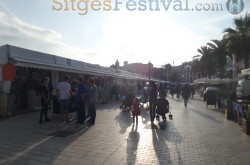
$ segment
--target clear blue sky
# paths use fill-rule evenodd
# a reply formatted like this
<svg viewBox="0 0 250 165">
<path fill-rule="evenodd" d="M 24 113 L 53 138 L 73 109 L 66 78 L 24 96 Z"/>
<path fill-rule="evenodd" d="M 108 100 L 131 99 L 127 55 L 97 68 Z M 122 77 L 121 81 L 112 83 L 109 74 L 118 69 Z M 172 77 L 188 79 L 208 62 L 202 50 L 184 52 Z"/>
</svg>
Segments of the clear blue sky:
<svg viewBox="0 0 250 165">
<path fill-rule="evenodd" d="M 71 7 L 71 3 L 68 4 L 69 11 L 65 11 L 66 5 L 63 0 L 32 0 L 0 0 L 0 45 L 8 44 L 75 59 L 79 59 L 90 63 L 99 64 L 103 66 L 110 66 L 118 59 L 122 66 L 124 61 L 131 63 L 136 62 L 147 63 L 150 61 L 157 67 L 168 63 L 176 65 L 180 65 L 182 62 L 191 61 L 193 56 L 198 54 L 197 49 L 214 39 L 221 39 L 223 35 L 223 30 L 228 27 L 234 28 L 233 21 L 234 17 L 244 16 L 250 8 L 250 1 L 243 1 L 245 6 L 243 11 L 239 15 L 234 15 L 228 12 L 226 8 L 227 0 L 181 0 L 183 11 L 178 11 L 180 4 L 174 10 L 174 6 L 179 4 L 171 2 L 167 11 L 163 4 L 159 2 L 158 7 L 159 11 L 156 11 L 157 8 L 155 0 L 149 4 L 149 0 L 145 0 L 144 7 L 139 5 L 139 0 L 135 0 L 128 6 L 125 4 L 130 0 L 109 0 L 113 9 L 105 12 L 103 8 L 108 6 L 102 5 L 99 11 L 94 11 L 89 5 L 88 12 L 84 15 L 79 15 L 84 12 L 77 8 L 77 3 L 80 0 L 74 0 L 74 11 Z M 222 5 L 223 11 L 204 11 L 216 3 Z M 53 7 L 59 9 L 58 3 L 62 4 L 62 10 L 58 11 L 53 10 Z M 202 11 L 192 10 L 195 6 L 200 8 L 205 7 Z M 123 4 L 118 4 L 117 10 L 114 11 L 116 2 L 120 2 Z M 80 8 L 84 7 L 84 3 L 80 3 Z M 185 12 L 187 5 L 190 10 Z M 98 0 L 102 3 L 108 0 Z M 137 6 L 132 6 L 135 2 Z M 144 10 L 139 12 L 139 8 Z M 134 11 L 129 10 L 134 9 Z"/>
</svg>

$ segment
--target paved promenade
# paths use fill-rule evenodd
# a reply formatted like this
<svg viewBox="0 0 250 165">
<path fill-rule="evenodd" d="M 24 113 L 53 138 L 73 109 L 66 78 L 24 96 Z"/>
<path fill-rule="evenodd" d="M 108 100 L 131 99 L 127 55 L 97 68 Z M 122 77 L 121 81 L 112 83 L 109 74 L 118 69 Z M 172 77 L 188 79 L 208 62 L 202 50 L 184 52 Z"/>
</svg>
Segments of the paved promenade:
<svg viewBox="0 0 250 165">
<path fill-rule="evenodd" d="M 98 105 L 96 125 L 90 126 L 87 124 L 82 125 L 76 124 L 72 121 L 71 123 L 60 123 L 60 119 L 56 116 L 52 116 L 52 121 L 41 124 L 38 124 L 39 112 L 15 116 L 0 121 L 0 164 L 29 165 L 97 165 L 101 164 L 106 165 L 134 164 L 138 165 L 154 165 L 158 164 L 163 165 L 171 164 L 200 165 L 219 165 L 223 164 L 228 165 L 245 165 L 250 164 L 250 136 L 246 135 L 238 124 L 232 121 L 225 119 L 224 114 L 210 106 L 207 109 L 205 103 L 197 95 L 194 99 L 190 99 L 185 109 L 182 98 L 179 101 L 168 98 L 173 116 L 173 120 L 169 120 L 167 115 L 167 122 L 155 121 L 153 126 L 149 120 L 149 115 L 147 110 L 143 110 L 142 114 L 139 118 L 138 126 L 132 124 L 132 118 L 128 112 L 122 112 L 119 108 L 119 103 L 113 102 L 107 105 Z"/>
</svg>

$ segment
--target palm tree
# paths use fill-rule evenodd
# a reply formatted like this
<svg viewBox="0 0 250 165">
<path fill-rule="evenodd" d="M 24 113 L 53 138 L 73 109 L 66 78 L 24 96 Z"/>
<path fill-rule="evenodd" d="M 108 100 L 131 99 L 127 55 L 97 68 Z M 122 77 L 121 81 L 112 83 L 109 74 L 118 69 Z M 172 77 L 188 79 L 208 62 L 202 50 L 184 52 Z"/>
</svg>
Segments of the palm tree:
<svg viewBox="0 0 250 165">
<path fill-rule="evenodd" d="M 193 75 L 194 79 L 195 77 L 196 79 L 196 74 L 198 74 L 198 77 L 197 78 L 201 78 L 200 75 L 202 72 L 202 65 L 200 61 L 201 55 L 195 55 L 193 58 L 191 71 Z"/>
<path fill-rule="evenodd" d="M 212 53 L 212 49 L 210 47 L 206 46 L 200 46 L 202 47 L 197 50 L 201 55 L 200 61 L 202 65 L 201 71 L 202 69 L 203 74 L 205 74 L 210 77 L 214 74 L 216 73 L 215 64 L 215 59 L 213 54 Z"/>
<path fill-rule="evenodd" d="M 213 58 L 214 56 L 214 60 L 215 64 L 214 62 L 216 68 L 219 73 L 220 78 L 223 78 L 224 76 L 225 70 L 225 66 L 227 61 L 226 56 L 227 56 L 226 49 L 226 42 L 223 40 L 210 40 L 214 43 L 207 43 L 207 45 L 211 48 L 212 52 L 211 51 Z"/>
<path fill-rule="evenodd" d="M 248 68 L 249 66 L 249 62 L 250 44 L 250 15 L 249 17 L 247 12 L 245 16 L 246 17 L 235 18 L 234 21 L 235 26 L 235 30 L 231 28 L 227 28 L 223 31 L 228 34 L 226 35 L 225 39 L 227 42 L 228 50 L 231 54 L 235 54 L 236 56 L 236 60 L 239 60 L 244 59 L 244 69 Z"/>
</svg>

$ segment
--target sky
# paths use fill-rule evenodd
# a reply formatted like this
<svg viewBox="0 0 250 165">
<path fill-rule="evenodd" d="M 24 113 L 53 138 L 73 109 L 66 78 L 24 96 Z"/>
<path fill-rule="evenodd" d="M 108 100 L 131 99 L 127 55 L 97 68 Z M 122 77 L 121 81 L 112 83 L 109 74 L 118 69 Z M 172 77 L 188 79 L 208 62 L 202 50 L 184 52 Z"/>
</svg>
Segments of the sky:
<svg viewBox="0 0 250 165">
<path fill-rule="evenodd" d="M 180 65 L 184 62 L 192 61 L 192 57 L 198 54 L 197 49 L 214 39 L 221 40 L 224 34 L 223 30 L 228 27 L 234 28 L 233 19 L 245 15 L 250 10 L 250 2 L 241 0 L 244 4 L 243 9 L 239 14 L 234 13 L 230 13 L 227 9 L 228 0 L 131 0 L 87 0 L 51 0 L 0 0 L 0 45 L 7 44 L 51 54 L 109 67 L 118 60 L 122 67 L 125 60 L 129 63 L 142 63 L 146 64 L 150 61 L 156 68 L 169 63 L 174 66 Z M 212 10 L 214 4 L 220 4 L 222 10 Z"/>
</svg>

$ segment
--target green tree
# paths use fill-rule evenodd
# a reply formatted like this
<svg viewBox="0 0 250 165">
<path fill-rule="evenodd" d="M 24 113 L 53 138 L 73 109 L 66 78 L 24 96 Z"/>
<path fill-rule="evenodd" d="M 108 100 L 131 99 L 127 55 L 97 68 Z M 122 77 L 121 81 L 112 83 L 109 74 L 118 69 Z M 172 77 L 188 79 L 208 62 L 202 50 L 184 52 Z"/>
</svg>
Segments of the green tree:
<svg viewBox="0 0 250 165">
<path fill-rule="evenodd" d="M 216 73 L 215 64 L 215 59 L 213 54 L 212 53 L 212 49 L 210 47 L 206 46 L 200 46 L 202 47 L 197 50 L 201 55 L 200 61 L 202 65 L 201 72 L 202 70 L 203 75 L 208 76 L 209 76 L 209 78 L 214 74 Z"/>
<path fill-rule="evenodd" d="M 162 65 L 162 68 L 164 68 L 164 78 L 165 82 L 167 80 L 169 80 L 170 75 L 172 72 L 172 65 L 168 63 L 169 64 Z"/>
<path fill-rule="evenodd" d="M 194 77 L 196 77 L 197 73 L 198 75 L 197 79 L 198 78 L 202 78 L 200 76 L 201 73 L 202 75 L 202 65 L 200 61 L 201 55 L 196 55 L 195 57 L 194 55 L 192 62 L 192 66 L 191 71 Z"/>
<path fill-rule="evenodd" d="M 169 81 L 174 82 L 176 83 L 180 81 L 178 76 L 178 72 L 176 70 L 172 70 L 172 72 L 170 76 L 169 77 Z"/>
<path fill-rule="evenodd" d="M 154 70 L 156 71 L 154 72 L 155 74 L 154 73 L 155 77 L 156 78 L 163 80 L 164 80 L 164 69 L 162 68 L 155 68 Z"/>
<path fill-rule="evenodd" d="M 118 67 L 114 64 L 113 64 L 109 67 L 111 68 L 118 69 Z"/>
<path fill-rule="evenodd" d="M 245 16 L 246 17 L 235 18 L 234 21 L 235 29 L 229 28 L 227 28 L 223 31 L 227 34 L 225 38 L 225 39 L 227 42 L 228 50 L 231 54 L 235 54 L 236 56 L 236 60 L 239 60 L 244 59 L 244 69 L 248 68 L 249 67 L 249 63 L 250 45 L 250 15 L 249 17 L 247 12 Z"/>
<path fill-rule="evenodd" d="M 207 43 L 207 44 L 211 49 L 211 55 L 214 59 L 214 64 L 216 68 L 219 73 L 220 78 L 224 78 L 225 69 L 226 61 L 227 61 L 226 58 L 227 55 L 226 50 L 226 42 L 223 40 L 212 40 L 213 43 Z"/>
</svg>

